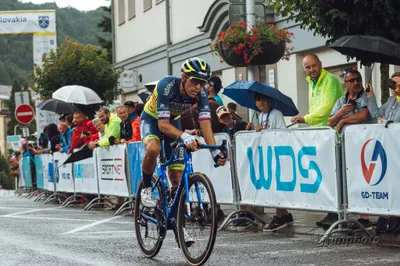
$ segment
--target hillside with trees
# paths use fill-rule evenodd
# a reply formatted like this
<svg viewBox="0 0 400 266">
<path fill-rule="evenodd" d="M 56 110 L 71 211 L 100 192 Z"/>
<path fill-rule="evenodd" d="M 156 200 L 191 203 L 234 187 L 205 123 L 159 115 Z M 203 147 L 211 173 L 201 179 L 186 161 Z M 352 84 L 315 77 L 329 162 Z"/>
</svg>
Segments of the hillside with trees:
<svg viewBox="0 0 400 266">
<path fill-rule="evenodd" d="M 32 3 L 22 3 L 17 0 L 0 0 L 0 11 L 19 10 L 31 10 L 52 9 L 56 9 L 57 43 L 59 44 L 63 43 L 68 35 L 74 41 L 78 42 L 84 45 L 88 44 L 92 44 L 96 47 L 101 48 L 106 40 L 111 40 L 111 33 L 103 31 L 98 24 L 105 20 L 103 17 L 110 17 L 110 12 L 106 9 L 98 8 L 97 10 L 84 12 L 73 8 L 60 8 L 54 3 L 46 3 L 37 5 Z M 33 71 L 33 51 L 32 36 L 28 35 L 0 35 L 0 85 L 12 85 L 15 79 L 22 83 L 31 83 L 30 76 Z"/>
</svg>

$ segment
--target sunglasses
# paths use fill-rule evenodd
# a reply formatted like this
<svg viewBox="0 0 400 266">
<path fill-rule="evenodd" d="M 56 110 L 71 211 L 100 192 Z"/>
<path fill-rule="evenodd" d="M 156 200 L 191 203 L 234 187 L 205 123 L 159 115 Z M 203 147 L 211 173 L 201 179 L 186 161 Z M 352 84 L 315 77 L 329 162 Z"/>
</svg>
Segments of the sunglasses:
<svg viewBox="0 0 400 266">
<path fill-rule="evenodd" d="M 356 78 L 347 80 L 344 81 L 346 82 L 353 83 L 357 81 L 357 82 L 361 82 L 362 80 L 362 78 L 360 77 Z"/>
<path fill-rule="evenodd" d="M 202 80 L 192 77 L 190 77 L 186 75 L 186 77 L 190 79 L 194 84 L 196 86 L 200 84 L 202 88 L 203 87 L 206 85 L 207 81 Z"/>
</svg>

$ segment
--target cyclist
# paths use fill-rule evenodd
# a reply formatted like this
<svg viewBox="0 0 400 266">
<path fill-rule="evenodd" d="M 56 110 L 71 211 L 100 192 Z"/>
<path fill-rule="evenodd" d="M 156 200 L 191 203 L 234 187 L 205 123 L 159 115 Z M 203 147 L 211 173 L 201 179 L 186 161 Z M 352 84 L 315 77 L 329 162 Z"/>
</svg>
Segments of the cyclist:
<svg viewBox="0 0 400 266">
<path fill-rule="evenodd" d="M 209 64 L 199 58 L 190 58 L 184 62 L 181 68 L 182 75 L 181 78 L 168 76 L 160 80 L 154 90 L 142 113 L 140 125 L 141 135 L 146 151 L 142 164 L 142 172 L 144 187 L 141 191 L 141 202 L 146 207 L 152 208 L 156 206 L 157 200 L 152 197 L 152 188 L 151 179 L 157 163 L 157 158 L 161 151 L 160 135 L 165 135 L 164 144 L 167 159 L 171 153 L 170 143 L 179 138 L 182 140 L 186 147 L 194 151 L 197 149 L 197 142 L 195 136 L 182 132 L 181 125 L 180 114 L 197 102 L 199 113 L 198 118 L 202 134 L 207 144 L 215 145 L 215 139 L 211 127 L 210 116 L 210 110 L 207 92 L 205 86 L 211 76 L 211 70 Z M 179 153 L 174 162 L 170 165 L 168 174 L 173 187 L 178 187 L 184 166 L 183 163 L 183 149 L 179 149 Z M 221 152 L 217 150 L 212 150 L 211 154 L 215 162 L 221 166 L 225 164 L 226 160 Z"/>
</svg>

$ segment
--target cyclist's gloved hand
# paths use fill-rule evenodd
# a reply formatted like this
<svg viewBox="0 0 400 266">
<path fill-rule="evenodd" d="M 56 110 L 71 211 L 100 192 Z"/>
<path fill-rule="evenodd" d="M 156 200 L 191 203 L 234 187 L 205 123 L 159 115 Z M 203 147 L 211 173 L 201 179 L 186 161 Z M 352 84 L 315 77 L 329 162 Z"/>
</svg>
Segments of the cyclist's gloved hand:
<svg viewBox="0 0 400 266">
<path fill-rule="evenodd" d="M 211 155 L 215 163 L 221 166 L 225 165 L 226 159 L 226 157 L 218 150 L 211 150 Z"/>
<path fill-rule="evenodd" d="M 187 148 L 189 148 L 194 151 L 195 150 L 197 150 L 197 140 L 194 135 L 191 135 L 187 133 L 183 133 L 180 137 Z"/>
</svg>

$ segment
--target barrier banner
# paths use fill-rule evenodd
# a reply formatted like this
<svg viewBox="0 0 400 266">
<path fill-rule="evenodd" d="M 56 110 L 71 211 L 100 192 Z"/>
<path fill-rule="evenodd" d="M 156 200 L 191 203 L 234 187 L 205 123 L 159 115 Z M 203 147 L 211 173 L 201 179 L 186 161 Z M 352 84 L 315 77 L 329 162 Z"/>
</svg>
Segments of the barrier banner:
<svg viewBox="0 0 400 266">
<path fill-rule="evenodd" d="M 22 160 L 23 177 L 24 177 L 25 182 L 25 186 L 28 187 L 32 187 L 32 177 L 31 166 L 31 162 L 29 157 L 24 157 Z"/>
<path fill-rule="evenodd" d="M 54 163 L 52 159 L 48 164 L 48 168 L 49 176 L 47 190 L 50 191 L 55 192 L 56 190 L 56 186 L 54 174 L 55 174 L 54 167 Z"/>
<path fill-rule="evenodd" d="M 125 197 L 129 197 L 127 178 L 125 171 L 125 145 L 113 145 L 113 146 L 102 148 L 96 148 L 95 150 L 98 170 L 99 186 L 100 194 L 119 196 Z"/>
<path fill-rule="evenodd" d="M 42 155 L 36 155 L 34 158 L 35 167 L 36 173 L 36 187 L 39 189 L 43 189 L 45 188 L 44 185 L 43 168 L 42 165 Z"/>
<path fill-rule="evenodd" d="M 238 177 L 241 195 L 241 203 L 272 207 L 329 211 L 338 212 L 338 201 L 336 167 L 336 155 L 335 148 L 337 137 L 335 131 L 329 128 L 310 129 L 299 130 L 270 130 L 259 132 L 239 132 L 236 136 L 236 160 Z"/>
<path fill-rule="evenodd" d="M 48 189 L 49 185 L 48 183 L 50 178 L 50 173 L 49 164 L 52 163 L 53 159 L 52 155 L 47 153 L 45 153 L 41 155 L 42 165 L 43 183 L 43 187 L 44 189 Z M 51 190 L 54 190 L 54 184 L 51 184 L 52 186 Z"/>
<path fill-rule="evenodd" d="M 400 170 L 400 165 L 398 161 L 399 156 L 400 146 L 398 139 L 400 134 L 400 124 L 390 124 L 388 128 L 381 124 L 369 124 L 367 125 L 354 125 L 346 127 L 344 132 L 345 152 L 345 162 L 347 181 L 348 207 L 348 212 L 385 215 L 399 215 L 400 213 L 398 186 L 398 178 Z"/>
<path fill-rule="evenodd" d="M 206 175 L 210 180 L 213 186 L 216 195 L 217 203 L 233 203 L 232 179 L 230 163 L 228 161 L 225 166 L 220 167 L 216 168 L 214 166 L 215 162 L 213 160 L 209 150 L 204 149 L 192 153 L 192 160 L 193 168 L 194 172 L 200 172 Z M 213 136 L 215 136 L 216 144 L 221 145 L 223 140 L 227 140 L 227 146 L 230 147 L 231 145 L 229 136 L 225 133 L 218 133 Z M 204 139 L 200 138 L 201 143 L 205 143 Z M 203 200 L 207 203 L 208 199 L 203 197 Z M 200 187 L 201 195 L 204 189 Z M 207 197 L 209 195 L 204 195 Z M 192 194 L 194 191 L 191 191 Z M 229 147 L 228 150 L 229 153 Z"/>
<path fill-rule="evenodd" d="M 97 179 L 95 161 L 95 157 L 90 158 L 86 159 L 73 163 L 73 176 L 75 180 L 75 192 L 79 193 L 92 194 L 98 194 L 98 186 Z"/>
<path fill-rule="evenodd" d="M 143 144 L 140 140 L 140 142 L 133 142 L 128 144 L 128 158 L 129 168 L 131 179 L 131 185 L 132 197 L 136 197 L 136 193 L 140 182 L 142 178 L 142 161 L 145 153 L 145 149 Z"/>
<path fill-rule="evenodd" d="M 55 169 L 56 169 L 55 173 L 56 187 L 57 191 L 62 192 L 66 192 L 73 193 L 74 191 L 74 180 L 72 176 L 72 164 L 70 164 L 62 165 L 64 161 L 69 157 L 69 155 L 65 153 L 56 152 L 54 153 L 53 154 L 53 158 Z M 61 164 L 62 166 L 60 167 Z"/>
<path fill-rule="evenodd" d="M 23 172 L 23 160 L 19 160 L 19 174 L 18 187 L 24 187 L 26 186 L 24 177 Z"/>
</svg>

